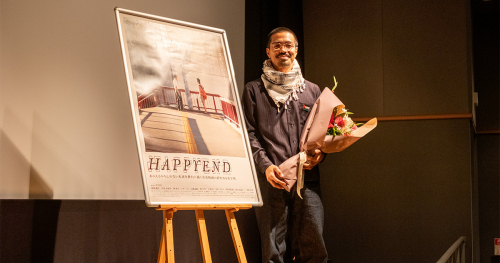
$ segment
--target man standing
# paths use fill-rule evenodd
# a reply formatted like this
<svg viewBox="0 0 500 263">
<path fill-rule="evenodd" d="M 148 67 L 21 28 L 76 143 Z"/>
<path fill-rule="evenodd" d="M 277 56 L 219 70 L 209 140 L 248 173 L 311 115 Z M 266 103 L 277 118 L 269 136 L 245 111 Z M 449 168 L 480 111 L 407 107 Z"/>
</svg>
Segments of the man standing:
<svg viewBox="0 0 500 263">
<path fill-rule="evenodd" d="M 268 36 L 266 52 L 269 58 L 264 62 L 262 78 L 246 83 L 242 98 L 247 129 L 258 176 L 264 205 L 259 208 L 255 208 L 262 244 L 262 262 L 282 262 L 286 249 L 286 235 L 290 237 L 295 262 L 327 262 L 327 253 L 322 235 L 323 229 L 323 207 L 320 196 L 319 173 L 319 167 L 315 165 L 322 160 L 324 155 L 320 150 L 316 150 L 315 155 L 307 157 L 307 161 L 304 166 L 306 170 L 304 187 L 301 191 L 302 199 L 297 195 L 295 185 L 290 192 L 283 190 L 286 183 L 283 179 L 278 165 L 299 152 L 299 146 L 300 136 L 309 112 L 321 92 L 318 86 L 302 78 L 300 67 L 295 58 L 298 51 L 298 42 L 294 33 L 288 28 L 280 27 L 273 30 Z"/>
<path fill-rule="evenodd" d="M 174 78 L 173 83 L 174 89 L 176 100 L 178 110 L 182 110 L 183 108 L 182 97 L 179 88 L 178 89 L 177 75 L 174 75 Z"/>
</svg>

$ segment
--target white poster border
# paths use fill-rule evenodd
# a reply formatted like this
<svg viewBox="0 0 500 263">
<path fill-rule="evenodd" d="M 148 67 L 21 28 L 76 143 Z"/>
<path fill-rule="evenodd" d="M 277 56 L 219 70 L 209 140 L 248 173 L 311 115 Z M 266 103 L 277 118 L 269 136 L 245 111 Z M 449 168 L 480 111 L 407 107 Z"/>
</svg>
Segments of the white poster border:
<svg viewBox="0 0 500 263">
<path fill-rule="evenodd" d="M 262 206 L 262 199 L 251 151 L 242 110 L 236 85 L 234 72 L 225 30 L 182 21 L 143 13 L 120 8 L 115 8 L 116 17 L 127 83 L 138 153 L 146 205 L 152 207 L 157 207 L 161 205 L 205 205 L 212 204 L 216 205 L 233 204 L 250 204 L 254 206 Z M 239 158 L 228 156 L 223 156 L 192 154 L 178 154 L 174 157 L 171 153 L 146 152 L 140 117 L 136 90 L 134 86 L 130 61 L 128 56 L 127 45 L 122 28 L 122 19 L 125 15 L 166 23 L 177 26 L 220 34 L 225 57 L 227 71 L 239 123 L 245 152 L 245 158 Z M 183 180 L 180 188 L 173 191 L 171 186 L 160 183 L 163 188 L 156 191 L 152 188 L 154 178 L 148 180 L 148 174 L 151 175 L 151 168 L 145 160 L 152 157 L 173 164 L 173 158 L 177 158 L 183 161 L 197 159 L 208 160 L 214 170 L 218 160 L 221 165 L 215 173 L 203 173 L 200 169 L 199 173 L 186 174 L 186 170 L 182 173 L 163 174 L 164 177 L 173 176 L 180 176 L 176 178 L 169 177 L 169 180 Z M 220 195 L 214 194 L 214 183 L 206 185 L 189 185 L 194 181 L 199 180 L 200 176 L 206 180 L 222 182 L 228 180 L 233 180 L 236 176 L 240 177 L 243 173 L 245 181 L 235 185 L 237 190 L 241 190 L 245 193 L 234 192 L 222 190 Z M 203 196 L 202 201 L 199 197 L 194 200 L 184 200 L 183 194 L 192 193 L 193 189 L 212 189 L 213 191 L 207 190 L 208 196 Z M 225 161 L 229 162 L 231 160 L 244 170 L 237 175 L 226 172 Z M 170 197 L 157 197 L 158 191 Z M 179 198 L 171 194 L 176 191 L 180 193 Z M 190 165 L 191 170 L 195 169 Z"/>
</svg>

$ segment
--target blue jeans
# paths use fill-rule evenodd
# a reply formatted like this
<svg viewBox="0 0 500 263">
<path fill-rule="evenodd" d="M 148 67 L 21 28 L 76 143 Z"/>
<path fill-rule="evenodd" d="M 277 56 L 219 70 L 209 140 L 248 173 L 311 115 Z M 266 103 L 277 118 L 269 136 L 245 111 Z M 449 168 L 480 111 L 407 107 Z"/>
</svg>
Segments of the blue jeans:
<svg viewBox="0 0 500 263">
<path fill-rule="evenodd" d="M 290 192 L 274 188 L 263 178 L 260 176 L 259 180 L 264 206 L 255 208 L 256 217 L 261 237 L 262 249 L 262 262 L 283 263 L 283 259 L 286 249 L 286 236 L 289 235 L 291 242 L 293 254 L 295 258 L 295 262 L 322 263 L 327 262 L 327 253 L 323 238 L 324 212 L 321 198 L 321 194 L 319 181 L 305 181 L 304 187 L 301 191 L 302 199 L 297 195 L 295 185 Z"/>
</svg>

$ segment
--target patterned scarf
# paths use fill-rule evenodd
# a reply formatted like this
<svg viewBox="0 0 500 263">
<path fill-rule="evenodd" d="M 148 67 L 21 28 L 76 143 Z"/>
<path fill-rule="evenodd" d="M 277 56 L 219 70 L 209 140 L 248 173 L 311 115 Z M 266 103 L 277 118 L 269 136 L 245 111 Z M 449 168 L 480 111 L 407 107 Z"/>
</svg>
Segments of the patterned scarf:
<svg viewBox="0 0 500 263">
<path fill-rule="evenodd" d="M 297 91 L 303 92 L 305 88 L 304 78 L 302 76 L 300 67 L 297 61 L 295 60 L 291 71 L 287 73 L 283 73 L 275 70 L 272 64 L 270 58 L 264 62 L 263 67 L 263 73 L 261 78 L 269 95 L 274 101 L 278 108 L 278 113 L 280 110 L 280 103 L 284 105 L 286 110 L 287 106 L 292 99 L 298 100 Z"/>
</svg>

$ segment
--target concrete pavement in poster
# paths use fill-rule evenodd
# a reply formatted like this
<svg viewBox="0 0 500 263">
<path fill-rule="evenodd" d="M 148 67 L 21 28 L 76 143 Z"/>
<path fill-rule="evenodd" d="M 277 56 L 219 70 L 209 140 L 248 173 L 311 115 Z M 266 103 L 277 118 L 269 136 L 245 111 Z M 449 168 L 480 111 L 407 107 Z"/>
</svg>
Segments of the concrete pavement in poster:
<svg viewBox="0 0 500 263">
<path fill-rule="evenodd" d="M 241 134 L 239 133 L 240 129 L 235 129 L 218 114 L 189 111 L 182 111 L 169 107 L 153 107 L 141 110 L 140 116 L 146 147 L 146 151 L 176 153 L 185 153 L 240 157 L 245 157 L 245 153 Z"/>
</svg>

